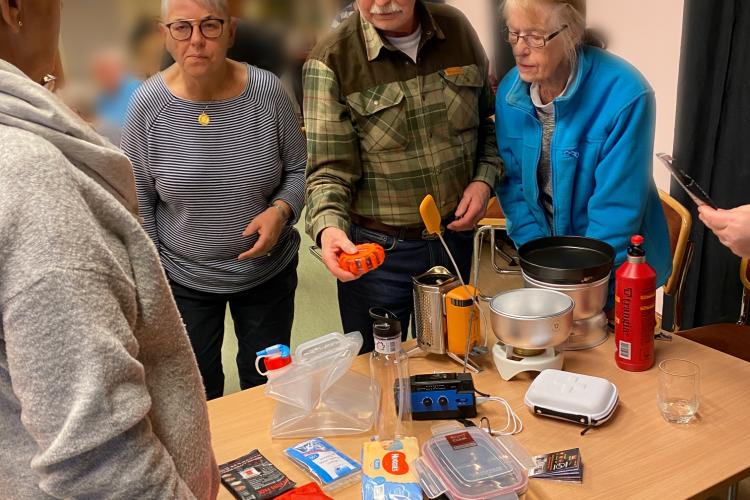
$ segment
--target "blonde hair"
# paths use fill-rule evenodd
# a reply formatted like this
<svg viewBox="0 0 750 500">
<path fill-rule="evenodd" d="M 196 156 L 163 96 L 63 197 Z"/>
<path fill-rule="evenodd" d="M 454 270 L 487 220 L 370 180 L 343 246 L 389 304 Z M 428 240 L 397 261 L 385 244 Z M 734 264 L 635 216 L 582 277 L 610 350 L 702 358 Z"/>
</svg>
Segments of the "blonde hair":
<svg viewBox="0 0 750 500">
<path fill-rule="evenodd" d="M 565 45 L 571 63 L 577 59 L 577 50 L 580 45 L 590 45 L 605 48 L 606 44 L 603 38 L 598 34 L 586 28 L 586 0 L 504 0 L 502 6 L 503 17 L 507 19 L 507 14 L 510 9 L 521 9 L 527 11 L 539 10 L 550 11 L 555 23 L 553 25 L 555 30 L 562 28 L 566 24 L 567 28 L 558 35 Z"/>
<path fill-rule="evenodd" d="M 224 14 L 229 18 L 229 11 L 228 0 L 193 0 L 211 10 Z M 169 6 L 170 0 L 161 0 L 161 10 L 162 20 L 166 21 L 169 11 Z"/>
</svg>

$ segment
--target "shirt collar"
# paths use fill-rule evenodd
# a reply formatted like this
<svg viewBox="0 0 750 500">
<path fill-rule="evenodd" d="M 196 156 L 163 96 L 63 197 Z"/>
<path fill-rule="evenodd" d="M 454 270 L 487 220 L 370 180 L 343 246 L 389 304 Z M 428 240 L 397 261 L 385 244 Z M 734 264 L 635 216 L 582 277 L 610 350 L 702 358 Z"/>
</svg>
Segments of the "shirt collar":
<svg viewBox="0 0 750 500">
<path fill-rule="evenodd" d="M 577 72 L 577 63 L 574 63 L 570 71 L 569 77 L 564 88 L 561 93 L 552 100 L 546 104 L 543 104 L 541 100 L 540 87 L 538 83 L 531 84 L 530 89 L 530 95 L 532 102 L 536 108 L 540 108 L 544 111 L 549 111 L 554 109 L 554 101 L 566 95 Z"/>
<path fill-rule="evenodd" d="M 573 79 L 570 83 L 565 93 L 553 101 L 556 105 L 555 109 L 559 112 L 562 106 L 564 107 L 576 94 L 584 79 L 588 74 L 591 66 L 591 62 L 588 54 L 590 49 L 584 46 L 578 49 L 578 55 Z M 522 109 L 530 113 L 534 113 L 535 108 L 530 96 L 530 84 L 525 82 L 516 74 L 515 80 L 508 92 L 505 98 L 507 103 L 512 106 Z"/>
<path fill-rule="evenodd" d="M 372 61 L 377 58 L 383 48 L 393 51 L 398 51 L 389 41 L 382 36 L 372 24 L 368 22 L 358 12 L 366 50 L 368 61 Z M 420 18 L 420 22 L 422 29 L 422 40 L 420 43 L 420 50 L 426 41 L 434 36 L 443 41 L 446 37 L 427 8 L 421 0 L 417 0 L 415 7 L 417 14 Z"/>
</svg>

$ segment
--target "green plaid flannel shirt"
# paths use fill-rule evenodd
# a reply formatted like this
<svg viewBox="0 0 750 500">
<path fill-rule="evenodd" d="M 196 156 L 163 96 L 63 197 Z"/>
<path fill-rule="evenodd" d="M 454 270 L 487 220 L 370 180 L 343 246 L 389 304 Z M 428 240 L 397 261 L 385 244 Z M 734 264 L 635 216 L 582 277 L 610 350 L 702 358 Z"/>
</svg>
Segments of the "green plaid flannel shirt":
<svg viewBox="0 0 750 500">
<path fill-rule="evenodd" d="M 332 226 L 348 231 L 351 212 L 396 227 L 415 227 L 422 224 L 418 208 L 425 195 L 432 193 L 444 218 L 453 214 L 467 185 L 472 181 L 482 181 L 493 187 L 502 170 L 491 116 L 494 111 L 494 97 L 488 82 L 488 62 L 475 32 L 463 15 L 451 7 L 424 4 L 418 0 L 417 11 L 421 17 L 422 36 L 416 64 L 389 43 L 357 13 L 342 23 L 338 29 L 317 45 L 304 67 L 304 112 L 308 149 L 307 184 L 307 232 L 315 241 L 323 229 Z"/>
</svg>

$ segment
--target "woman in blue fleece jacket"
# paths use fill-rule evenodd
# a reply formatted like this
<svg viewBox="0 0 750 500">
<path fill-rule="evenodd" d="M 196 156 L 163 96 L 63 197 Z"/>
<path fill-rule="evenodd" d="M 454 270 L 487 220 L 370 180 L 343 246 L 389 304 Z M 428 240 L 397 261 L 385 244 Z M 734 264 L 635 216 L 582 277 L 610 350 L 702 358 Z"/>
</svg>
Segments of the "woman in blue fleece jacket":
<svg viewBox="0 0 750 500">
<path fill-rule="evenodd" d="M 585 0 L 506 0 L 504 7 L 508 41 L 512 47 L 517 66 L 506 75 L 498 89 L 496 101 L 496 129 L 499 152 L 505 163 L 505 176 L 495 189 L 507 219 L 509 235 L 518 246 L 537 238 L 553 235 L 582 235 L 605 241 L 616 249 L 616 266 L 625 260 L 629 238 L 634 234 L 644 235 L 648 262 L 657 272 L 657 287 L 663 284 L 671 272 L 670 246 L 666 222 L 652 175 L 655 106 L 654 93 L 645 78 L 627 62 L 601 49 L 585 43 Z"/>
</svg>

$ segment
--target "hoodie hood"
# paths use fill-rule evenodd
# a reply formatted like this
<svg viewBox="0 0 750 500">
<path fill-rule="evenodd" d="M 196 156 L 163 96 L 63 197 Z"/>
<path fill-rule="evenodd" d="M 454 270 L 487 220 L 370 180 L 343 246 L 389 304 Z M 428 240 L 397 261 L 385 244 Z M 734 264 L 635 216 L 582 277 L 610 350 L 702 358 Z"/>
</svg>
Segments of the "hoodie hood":
<svg viewBox="0 0 750 500">
<path fill-rule="evenodd" d="M 25 130 L 45 139 L 58 148 L 73 165 L 108 191 L 129 211 L 137 217 L 138 207 L 131 164 L 124 154 L 96 132 L 62 102 L 59 98 L 42 86 L 34 82 L 17 68 L 0 58 L 0 124 Z"/>
</svg>

